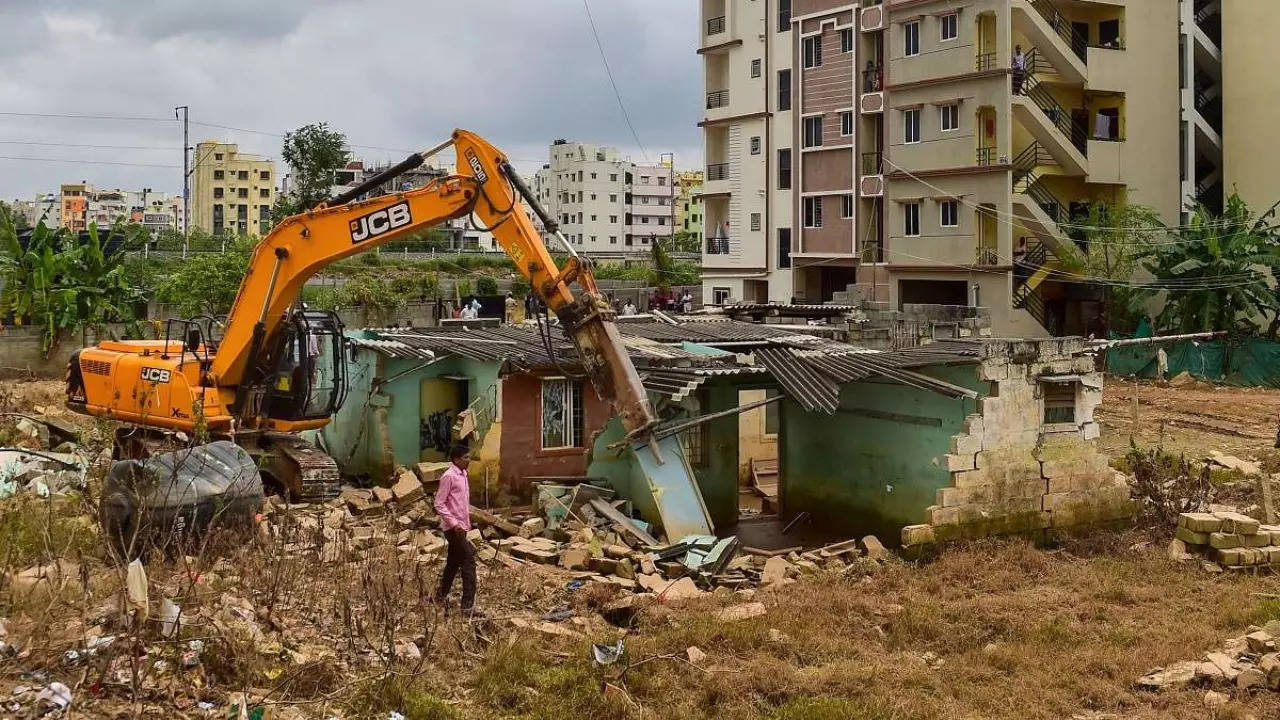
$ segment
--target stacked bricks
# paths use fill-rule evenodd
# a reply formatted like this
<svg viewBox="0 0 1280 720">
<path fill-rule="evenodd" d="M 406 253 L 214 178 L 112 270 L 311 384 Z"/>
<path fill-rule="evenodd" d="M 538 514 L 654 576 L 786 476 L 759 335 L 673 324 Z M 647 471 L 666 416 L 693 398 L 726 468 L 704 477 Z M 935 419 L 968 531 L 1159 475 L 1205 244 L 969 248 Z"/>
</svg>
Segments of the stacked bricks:
<svg viewBox="0 0 1280 720">
<path fill-rule="evenodd" d="M 980 357 L 979 379 L 991 384 L 992 392 L 979 400 L 979 413 L 966 416 L 964 430 L 951 438 L 949 451 L 934 461 L 950 473 L 950 483 L 936 492 L 935 504 L 925 509 L 923 524 L 907 526 L 902 532 L 903 546 L 992 535 L 1062 530 L 1132 519 L 1135 509 L 1125 476 L 1116 472 L 1090 442 L 1099 434 L 1093 416 L 1102 394 L 1102 379 L 1080 338 L 1058 338 L 1040 341 L 992 341 L 984 343 Z M 1080 379 L 1074 424 L 1044 426 L 1041 376 L 1079 375 Z"/>
<path fill-rule="evenodd" d="M 1227 569 L 1241 569 L 1259 566 L 1280 565 L 1280 526 L 1262 525 L 1258 520 L 1237 512 L 1194 512 L 1180 514 L 1175 538 L 1186 544 L 1189 551 L 1198 552 Z"/>
</svg>

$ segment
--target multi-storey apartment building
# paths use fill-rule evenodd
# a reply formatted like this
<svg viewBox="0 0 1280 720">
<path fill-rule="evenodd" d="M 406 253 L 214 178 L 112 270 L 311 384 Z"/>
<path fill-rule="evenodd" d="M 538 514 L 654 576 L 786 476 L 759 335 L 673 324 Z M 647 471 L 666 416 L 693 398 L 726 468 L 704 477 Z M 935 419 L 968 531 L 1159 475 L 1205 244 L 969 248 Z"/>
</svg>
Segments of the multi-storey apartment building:
<svg viewBox="0 0 1280 720">
<path fill-rule="evenodd" d="M 704 171 L 681 171 L 676 173 L 677 195 L 675 201 L 675 232 L 690 232 L 701 247 L 703 226 L 702 224 L 703 210 L 701 195 L 704 178 Z"/>
<path fill-rule="evenodd" d="M 1080 254 L 1089 204 L 1138 203 L 1152 207 L 1168 224 L 1177 224 L 1185 192 L 1179 175 L 1179 4 L 1138 0 L 904 0 L 858 4 L 826 0 L 702 0 L 702 37 L 708 108 L 704 121 L 708 175 L 704 293 L 710 298 L 825 300 L 847 284 L 859 284 L 865 295 L 898 307 L 909 302 L 989 306 L 997 333 L 1026 336 L 1086 331 L 1097 316 L 1098 289 L 1069 279 L 1062 267 Z M 785 200 L 791 214 L 771 212 Z"/>
<path fill-rule="evenodd" d="M 276 197 L 275 190 L 276 176 L 273 162 L 259 156 L 239 152 L 237 145 L 208 140 L 200 143 L 195 148 L 191 204 L 191 226 L 214 234 L 265 235 L 271 228 L 270 212 Z"/>
<path fill-rule="evenodd" d="M 83 181 L 79 183 L 61 184 L 60 189 L 60 201 L 59 226 L 77 232 L 86 230 L 88 222 L 86 213 L 90 196 L 96 192 L 95 186 Z"/>
<path fill-rule="evenodd" d="M 60 195 L 51 193 L 38 193 L 33 200 L 25 200 L 15 199 L 10 205 L 16 217 L 20 216 L 29 227 L 34 227 L 42 221 L 49 229 L 56 229 L 61 227 L 61 200 Z"/>
<path fill-rule="evenodd" d="M 636 164 L 620 156 L 615 148 L 557 139 L 550 147 L 550 162 L 537 172 L 534 179 L 534 189 L 537 197 L 549 214 L 560 222 L 561 230 L 569 241 L 587 251 L 620 252 L 645 252 L 655 242 L 669 239 L 673 233 L 675 217 L 675 194 L 673 169 L 669 166 Z"/>
</svg>

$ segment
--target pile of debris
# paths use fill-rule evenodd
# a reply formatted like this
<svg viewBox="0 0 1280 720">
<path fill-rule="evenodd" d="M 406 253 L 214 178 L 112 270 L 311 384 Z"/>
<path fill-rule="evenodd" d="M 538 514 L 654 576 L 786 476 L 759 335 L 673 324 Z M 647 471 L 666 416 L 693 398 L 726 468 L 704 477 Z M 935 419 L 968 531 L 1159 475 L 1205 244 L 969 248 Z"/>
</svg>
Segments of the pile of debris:
<svg viewBox="0 0 1280 720">
<path fill-rule="evenodd" d="M 1222 648 L 1205 654 L 1201 661 L 1180 661 L 1163 668 L 1157 668 L 1138 680 L 1138 687 L 1149 690 L 1179 689 L 1192 683 L 1208 686 L 1232 685 L 1241 690 L 1249 689 L 1280 691 L 1280 654 L 1277 650 L 1277 640 L 1280 636 L 1280 621 L 1271 621 L 1264 627 L 1251 626 L 1246 635 L 1228 639 Z"/>
<path fill-rule="evenodd" d="M 1199 555 L 1208 563 L 1231 570 L 1240 570 L 1262 566 L 1280 565 L 1280 525 L 1264 525 L 1258 520 L 1242 513 L 1231 511 L 1189 512 L 1180 514 L 1176 533 L 1169 550 L 1170 556 L 1177 560 L 1191 559 Z M 1211 570 L 1216 568 L 1205 566 Z"/>
<path fill-rule="evenodd" d="M 0 448 L 0 498 L 22 493 L 29 493 L 44 497 L 83 490 L 90 460 L 83 456 L 79 443 L 78 429 L 73 425 L 57 418 L 39 415 L 5 414 L 16 418 L 13 426 L 18 446 Z"/>
</svg>

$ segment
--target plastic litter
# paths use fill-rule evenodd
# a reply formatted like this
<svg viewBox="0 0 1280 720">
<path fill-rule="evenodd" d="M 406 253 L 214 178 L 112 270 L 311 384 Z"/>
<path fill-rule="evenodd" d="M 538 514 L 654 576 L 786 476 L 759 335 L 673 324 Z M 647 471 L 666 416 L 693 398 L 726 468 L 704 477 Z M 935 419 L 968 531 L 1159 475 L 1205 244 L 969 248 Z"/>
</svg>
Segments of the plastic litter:
<svg viewBox="0 0 1280 720">
<path fill-rule="evenodd" d="M 176 637 L 180 629 L 180 622 L 181 610 L 179 606 L 167 597 L 161 600 L 160 611 L 161 633 L 163 637 L 170 639 Z"/>
<path fill-rule="evenodd" d="M 148 581 L 146 571 L 139 559 L 135 559 L 128 565 L 126 578 L 127 598 L 130 609 L 136 611 L 139 619 L 144 620 L 148 617 L 149 610 Z"/>
<path fill-rule="evenodd" d="M 618 661 L 622 656 L 624 649 L 624 638 L 619 638 L 616 644 L 611 646 L 610 645 L 592 644 L 592 651 L 593 659 L 596 665 L 609 665 Z"/>
<path fill-rule="evenodd" d="M 70 689 L 64 684 L 60 682 L 52 682 L 45 689 L 41 691 L 37 697 L 37 702 L 50 708 L 60 710 L 64 709 L 70 705 L 72 701 L 72 694 Z"/>
</svg>

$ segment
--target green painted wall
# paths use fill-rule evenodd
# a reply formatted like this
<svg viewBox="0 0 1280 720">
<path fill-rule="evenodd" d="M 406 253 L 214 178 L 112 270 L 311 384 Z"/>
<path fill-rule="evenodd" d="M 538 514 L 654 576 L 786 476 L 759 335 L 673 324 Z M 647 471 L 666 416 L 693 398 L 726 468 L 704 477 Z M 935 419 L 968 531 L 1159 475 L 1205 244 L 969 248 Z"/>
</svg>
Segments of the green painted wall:
<svg viewBox="0 0 1280 720">
<path fill-rule="evenodd" d="M 923 521 L 924 508 L 934 504 L 937 489 L 950 485 L 944 457 L 950 450 L 950 437 L 962 431 L 965 416 L 977 412 L 977 400 L 951 398 L 899 384 L 867 381 L 844 386 L 840 394 L 840 408 L 834 416 L 807 412 L 789 397 L 782 403 L 780 442 L 781 505 L 787 517 L 802 511 L 809 512 L 817 524 L 834 526 L 851 535 L 875 534 L 887 543 L 898 538 L 901 527 Z M 977 378 L 977 365 L 953 367 L 938 366 L 921 372 L 984 394 L 989 386 Z"/>
</svg>

